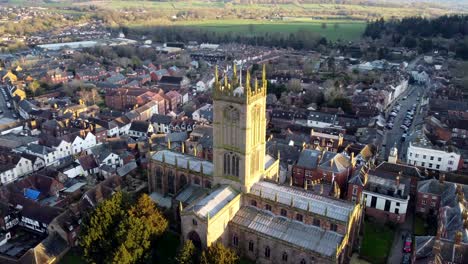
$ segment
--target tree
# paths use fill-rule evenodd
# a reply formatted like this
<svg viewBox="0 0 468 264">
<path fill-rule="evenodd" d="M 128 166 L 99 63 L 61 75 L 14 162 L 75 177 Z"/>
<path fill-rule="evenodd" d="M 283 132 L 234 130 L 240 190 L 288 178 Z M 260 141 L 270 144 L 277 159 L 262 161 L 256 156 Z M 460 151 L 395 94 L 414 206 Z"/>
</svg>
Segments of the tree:
<svg viewBox="0 0 468 264">
<path fill-rule="evenodd" d="M 220 243 L 219 242 L 209 247 L 207 250 L 203 251 L 201 258 L 201 264 L 234 264 L 238 261 L 238 257 L 235 252 L 231 249 L 225 247 Z"/>
<path fill-rule="evenodd" d="M 36 80 L 35 80 L 29 84 L 29 89 L 32 93 L 34 97 L 35 96 L 37 91 L 40 87 L 40 83 Z"/>
<path fill-rule="evenodd" d="M 80 235 L 80 244 L 83 249 L 85 259 L 91 263 L 122 263 L 127 264 L 144 262 L 147 257 L 150 250 L 153 239 L 162 234 L 167 228 L 168 222 L 159 211 L 151 200 L 148 195 L 144 194 L 135 202 L 132 202 L 127 194 L 118 192 L 109 199 L 101 202 L 85 221 L 83 221 L 82 231 Z"/>
<path fill-rule="evenodd" d="M 89 262 L 100 263 L 104 263 L 110 258 L 109 253 L 112 252 L 115 247 L 115 241 L 111 237 L 114 233 L 119 223 L 125 215 L 124 197 L 123 193 L 118 192 L 109 199 L 102 202 L 97 207 L 91 214 L 89 218 L 85 220 L 81 231 L 80 240 L 80 244 L 83 249 L 85 259 Z"/>
<path fill-rule="evenodd" d="M 297 92 L 295 93 L 302 91 L 301 81 L 302 80 L 293 78 L 294 79 L 290 79 L 287 85 L 287 87 L 288 91 Z"/>
<path fill-rule="evenodd" d="M 191 264 L 195 263 L 194 258 L 195 260 L 195 246 L 194 246 L 192 241 L 190 240 L 186 240 L 183 246 L 179 252 L 177 258 L 176 256 L 177 263 L 182 264 Z"/>
</svg>

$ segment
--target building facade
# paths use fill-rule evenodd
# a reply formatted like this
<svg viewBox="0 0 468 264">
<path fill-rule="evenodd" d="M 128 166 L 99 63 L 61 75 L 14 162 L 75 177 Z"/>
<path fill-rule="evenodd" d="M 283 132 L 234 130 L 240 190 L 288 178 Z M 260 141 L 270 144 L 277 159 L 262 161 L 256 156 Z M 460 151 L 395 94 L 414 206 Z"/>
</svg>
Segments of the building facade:
<svg viewBox="0 0 468 264">
<path fill-rule="evenodd" d="M 410 142 L 407 152 L 407 163 L 412 165 L 424 167 L 430 170 L 445 171 L 455 171 L 459 168 L 461 160 L 460 154 L 452 150 L 448 149 L 438 149 L 431 146 L 427 144 L 417 144 Z"/>
<path fill-rule="evenodd" d="M 232 79 L 228 80 L 226 76 L 221 81 L 216 70 L 215 77 L 213 111 L 214 115 L 213 130 L 213 162 L 205 161 L 183 153 L 176 153 L 170 150 L 162 150 L 153 154 L 148 178 L 151 195 L 158 203 L 177 210 L 183 239 L 190 239 L 197 248 L 210 247 L 213 243 L 220 242 L 236 250 L 238 254 L 258 263 L 278 263 L 281 259 L 285 263 L 348 263 L 356 243 L 362 219 L 362 205 L 350 202 L 322 196 L 310 192 L 306 189 L 278 184 L 279 161 L 266 154 L 266 77 L 264 68 L 261 82 L 251 79 L 248 71 L 244 83 L 241 83 L 234 65 Z"/>
</svg>

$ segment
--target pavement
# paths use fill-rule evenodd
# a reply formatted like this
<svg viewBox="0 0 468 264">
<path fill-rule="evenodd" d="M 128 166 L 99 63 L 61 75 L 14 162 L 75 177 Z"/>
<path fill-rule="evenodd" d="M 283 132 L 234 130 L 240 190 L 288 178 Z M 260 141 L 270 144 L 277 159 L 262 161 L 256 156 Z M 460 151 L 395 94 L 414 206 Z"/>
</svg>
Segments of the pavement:
<svg viewBox="0 0 468 264">
<path fill-rule="evenodd" d="M 411 205 L 407 208 L 407 212 L 405 222 L 397 227 L 394 238 L 391 250 L 389 256 L 387 260 L 387 264 L 396 264 L 401 263 L 404 252 L 403 253 L 403 248 L 404 238 L 408 233 L 413 235 L 414 213 L 414 207 L 415 206 Z"/>
</svg>

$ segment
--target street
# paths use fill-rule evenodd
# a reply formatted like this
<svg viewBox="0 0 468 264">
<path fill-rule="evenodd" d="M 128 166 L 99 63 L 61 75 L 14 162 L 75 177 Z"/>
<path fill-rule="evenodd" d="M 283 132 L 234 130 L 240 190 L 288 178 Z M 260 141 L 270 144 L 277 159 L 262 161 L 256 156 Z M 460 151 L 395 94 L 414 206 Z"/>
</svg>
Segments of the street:
<svg viewBox="0 0 468 264">
<path fill-rule="evenodd" d="M 3 93 L 1 90 L 3 90 L 7 87 L 3 85 L 0 85 L 0 109 L 4 113 L 0 114 L 0 119 L 6 118 L 11 119 L 18 119 L 13 117 L 14 111 L 10 109 L 8 109 L 7 104 L 7 102 Z"/>
<path fill-rule="evenodd" d="M 410 205 L 407 212 L 405 222 L 397 227 L 394 238 L 392 246 L 387 262 L 389 264 L 396 264 L 402 262 L 403 252 L 403 247 L 404 237 L 408 234 L 413 234 L 414 210 L 414 206 Z"/>
<path fill-rule="evenodd" d="M 412 135 L 414 131 L 415 125 L 420 124 L 423 118 L 420 112 L 420 108 L 419 106 L 421 101 L 418 101 L 418 98 L 421 98 L 423 94 L 425 94 L 424 90 L 425 86 L 417 85 L 409 85 L 408 89 L 403 94 L 398 101 L 401 107 L 399 112 L 394 121 L 394 125 L 392 129 L 385 129 L 385 134 L 383 148 L 382 150 L 383 156 L 380 157 L 383 159 L 387 159 L 391 148 L 394 146 L 398 147 L 399 159 L 403 159 L 406 154 L 406 150 L 408 145 L 409 139 L 405 140 L 405 142 L 401 142 L 401 138 L 404 132 L 400 127 L 403 123 L 407 112 L 407 110 L 411 109 L 414 104 L 418 105 L 413 121 L 407 133 L 408 135 Z M 386 114 L 387 119 L 392 110 L 391 106 Z M 401 99 L 406 96 L 408 96 L 406 100 Z"/>
</svg>

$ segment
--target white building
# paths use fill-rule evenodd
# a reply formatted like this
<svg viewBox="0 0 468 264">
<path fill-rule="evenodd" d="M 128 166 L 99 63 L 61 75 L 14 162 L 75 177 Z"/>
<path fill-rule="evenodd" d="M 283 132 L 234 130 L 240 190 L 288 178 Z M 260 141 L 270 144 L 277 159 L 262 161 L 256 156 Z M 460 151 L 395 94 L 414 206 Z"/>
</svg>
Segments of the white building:
<svg viewBox="0 0 468 264">
<path fill-rule="evenodd" d="M 421 72 L 416 71 L 412 71 L 411 74 L 411 75 L 416 82 L 420 84 L 424 84 L 430 80 L 429 76 L 425 71 Z"/>
<path fill-rule="evenodd" d="M 330 127 L 334 125 L 336 120 L 336 115 L 326 113 L 316 112 L 311 112 L 307 118 L 307 126 L 310 127 L 319 128 L 323 128 Z"/>
<path fill-rule="evenodd" d="M 22 154 L 21 156 L 16 154 L 12 154 L 10 160 L 3 160 L 0 172 L 0 183 L 5 184 L 13 181 L 20 177 L 38 170 L 44 166 L 44 161 L 37 157 L 32 155 L 26 154 Z"/>
<path fill-rule="evenodd" d="M 206 104 L 198 109 L 192 113 L 192 119 L 199 122 L 208 122 L 208 123 L 212 122 L 213 118 L 213 108 L 211 104 Z"/>
<path fill-rule="evenodd" d="M 83 151 L 87 150 L 97 145 L 97 142 L 96 137 L 93 133 L 89 132 L 85 137 L 78 135 L 73 138 L 68 139 L 70 144 L 71 142 L 71 154 L 74 155 L 82 152 Z"/>
<path fill-rule="evenodd" d="M 424 138 L 420 138 L 413 142 L 410 142 L 407 152 L 407 163 L 412 165 L 424 167 L 431 170 L 446 171 L 453 171 L 458 170 L 459 165 L 461 157 L 454 147 L 450 147 L 440 148 L 432 145 L 428 139 Z"/>
</svg>

